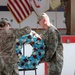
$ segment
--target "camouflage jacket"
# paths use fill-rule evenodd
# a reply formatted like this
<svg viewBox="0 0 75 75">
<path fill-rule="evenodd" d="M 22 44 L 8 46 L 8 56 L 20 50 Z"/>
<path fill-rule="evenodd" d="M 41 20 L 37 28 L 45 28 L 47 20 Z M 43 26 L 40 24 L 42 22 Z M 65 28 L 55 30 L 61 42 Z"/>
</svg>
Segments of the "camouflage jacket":
<svg viewBox="0 0 75 75">
<path fill-rule="evenodd" d="M 62 42 L 61 37 L 58 30 L 57 29 L 57 28 L 52 25 L 47 29 L 49 30 L 46 30 L 44 34 L 43 33 L 42 37 L 44 40 L 46 48 L 44 49 L 46 50 L 45 55 L 45 59 L 43 59 L 47 62 L 54 62 L 55 61 L 61 63 L 62 66 L 63 62 L 63 46 Z"/>
<path fill-rule="evenodd" d="M 13 63 L 18 62 L 18 57 L 15 52 L 17 51 L 15 51 L 16 43 L 16 39 L 22 36 L 23 35 L 30 33 L 31 30 L 28 26 L 21 29 L 17 29 L 19 28 L 14 29 L 10 28 L 9 30 L 0 30 L 0 56 L 2 56 L 6 64 L 7 63 L 11 63 L 9 64 Z"/>
</svg>

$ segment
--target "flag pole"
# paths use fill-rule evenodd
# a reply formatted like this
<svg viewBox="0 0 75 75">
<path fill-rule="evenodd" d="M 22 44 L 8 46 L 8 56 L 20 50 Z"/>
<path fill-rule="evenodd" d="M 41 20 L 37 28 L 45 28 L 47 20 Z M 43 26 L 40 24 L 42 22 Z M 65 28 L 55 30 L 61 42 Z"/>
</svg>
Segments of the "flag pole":
<svg viewBox="0 0 75 75">
<path fill-rule="evenodd" d="M 21 28 L 21 24 L 19 22 L 19 30 Z"/>
<path fill-rule="evenodd" d="M 11 24 L 11 28 L 12 26 L 13 19 L 10 19 Z"/>
<path fill-rule="evenodd" d="M 56 9 L 55 13 L 56 25 L 57 28 L 57 11 Z"/>
</svg>

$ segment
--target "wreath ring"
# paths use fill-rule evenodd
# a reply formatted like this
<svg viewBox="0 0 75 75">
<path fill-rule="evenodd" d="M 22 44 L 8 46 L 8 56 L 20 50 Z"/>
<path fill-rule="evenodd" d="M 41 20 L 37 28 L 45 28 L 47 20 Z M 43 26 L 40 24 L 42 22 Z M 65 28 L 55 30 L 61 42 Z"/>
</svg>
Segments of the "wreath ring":
<svg viewBox="0 0 75 75">
<path fill-rule="evenodd" d="M 31 30 L 30 34 L 25 35 L 21 36 L 18 40 L 17 38 L 16 45 L 16 52 L 18 56 L 20 61 L 19 60 L 18 66 L 19 64 L 19 67 L 27 69 L 31 69 L 36 67 L 38 64 L 39 66 L 39 64 L 44 57 L 45 53 L 45 47 L 43 39 L 38 35 L 35 31 Z M 23 46 L 22 46 L 24 43 L 29 44 L 33 47 L 32 54 L 31 53 L 30 57 L 24 56 L 21 51 L 21 50 Z"/>
</svg>

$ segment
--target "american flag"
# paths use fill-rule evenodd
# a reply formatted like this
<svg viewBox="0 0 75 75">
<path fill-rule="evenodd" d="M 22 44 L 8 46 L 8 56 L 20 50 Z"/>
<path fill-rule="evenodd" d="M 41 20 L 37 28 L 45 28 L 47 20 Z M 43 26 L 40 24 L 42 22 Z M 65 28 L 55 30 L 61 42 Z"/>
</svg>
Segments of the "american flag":
<svg viewBox="0 0 75 75">
<path fill-rule="evenodd" d="M 10 11 L 13 15 L 17 22 L 20 23 L 24 20 L 31 14 L 31 10 L 30 1 L 28 0 L 8 0 L 7 6 Z"/>
</svg>

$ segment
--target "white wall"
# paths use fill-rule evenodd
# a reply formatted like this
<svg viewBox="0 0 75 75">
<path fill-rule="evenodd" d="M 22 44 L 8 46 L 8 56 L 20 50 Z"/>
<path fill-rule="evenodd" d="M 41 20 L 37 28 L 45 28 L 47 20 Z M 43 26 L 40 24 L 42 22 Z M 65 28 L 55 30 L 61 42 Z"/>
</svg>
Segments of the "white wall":
<svg viewBox="0 0 75 75">
<path fill-rule="evenodd" d="M 58 28 L 66 28 L 64 21 L 65 20 L 64 16 L 64 12 L 55 12 L 57 11 L 53 12 L 54 11 L 50 12 L 47 12 L 47 13 L 49 16 L 51 21 L 54 25 L 55 26 Z M 35 23 L 37 22 L 37 18 L 34 12 L 29 16 L 31 17 L 29 17 L 24 21 L 21 23 L 20 27 L 23 27 L 28 25 L 29 26 L 32 28 L 35 28 L 40 27 Z M 0 18 L 3 17 L 8 17 L 9 19 L 13 19 L 12 27 L 15 27 L 13 28 L 18 27 L 20 26 L 16 23 L 16 22 L 14 18 L 10 12 L 8 11 L 0 11 Z M 9 0 L 0 0 L 0 6 L 6 6 L 7 5 L 7 1 Z"/>
<path fill-rule="evenodd" d="M 47 12 L 48 16 L 49 15 L 51 23 L 55 25 L 53 26 L 56 26 L 58 28 L 66 28 L 65 23 L 63 21 L 65 20 L 64 16 L 64 12 L 55 12 L 51 11 L 53 12 Z M 32 14 L 26 19 L 21 23 L 20 22 L 20 27 L 28 26 L 30 26 L 32 28 L 38 28 L 36 27 L 40 28 L 38 24 L 37 23 L 37 17 L 35 13 L 33 11 Z M 10 20 L 13 19 L 13 22 L 11 22 L 11 26 L 14 28 L 15 28 L 19 27 L 19 25 L 16 21 L 12 15 L 9 11 L 1 11 L 0 14 L 0 18 L 5 17 L 6 17 Z"/>
<path fill-rule="evenodd" d="M 0 6 L 4 6 L 7 5 L 7 1 L 9 0 L 0 0 Z"/>
<path fill-rule="evenodd" d="M 74 73 L 75 71 L 75 43 L 71 43 L 67 44 L 66 43 L 62 44 L 64 45 L 64 64 L 63 68 L 62 73 L 61 75 L 75 75 Z"/>
</svg>

